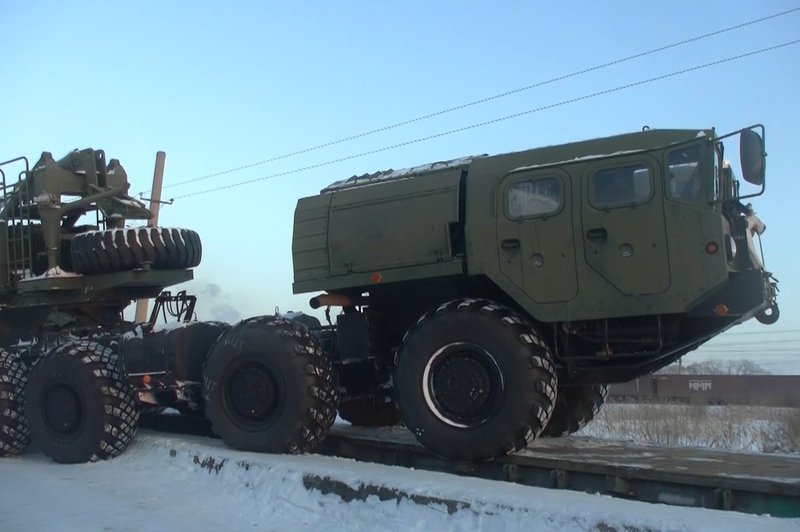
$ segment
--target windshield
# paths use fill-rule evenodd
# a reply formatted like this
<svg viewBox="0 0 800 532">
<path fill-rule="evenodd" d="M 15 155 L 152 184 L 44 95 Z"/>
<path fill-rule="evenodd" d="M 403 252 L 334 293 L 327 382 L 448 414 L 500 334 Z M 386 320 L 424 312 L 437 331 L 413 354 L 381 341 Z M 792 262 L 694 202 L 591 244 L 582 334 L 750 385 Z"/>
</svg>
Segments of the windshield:
<svg viewBox="0 0 800 532">
<path fill-rule="evenodd" d="M 684 146 L 669 153 L 668 158 L 668 170 L 667 174 L 668 184 L 668 196 L 674 199 L 688 201 L 703 201 L 706 197 L 706 181 L 703 161 L 705 152 L 703 145 L 695 144 L 688 146 Z"/>
</svg>

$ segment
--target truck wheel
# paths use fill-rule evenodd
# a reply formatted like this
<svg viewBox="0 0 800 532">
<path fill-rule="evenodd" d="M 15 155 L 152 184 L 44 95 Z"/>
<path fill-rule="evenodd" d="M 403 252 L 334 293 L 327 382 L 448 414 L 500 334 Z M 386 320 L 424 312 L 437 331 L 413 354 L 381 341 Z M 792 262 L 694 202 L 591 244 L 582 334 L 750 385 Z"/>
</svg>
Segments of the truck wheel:
<svg viewBox="0 0 800 532">
<path fill-rule="evenodd" d="M 559 437 L 574 433 L 581 429 L 595 417 L 604 403 L 608 393 L 608 388 L 604 385 L 592 385 L 587 386 L 563 387 L 559 389 L 555 408 L 550 420 L 542 433 L 543 436 Z"/>
<path fill-rule="evenodd" d="M 393 403 L 378 403 L 374 397 L 360 397 L 340 402 L 339 413 L 340 417 L 354 426 L 373 427 L 380 427 L 395 426 L 401 423 L 402 419 L 400 412 Z"/>
<path fill-rule="evenodd" d="M 545 339 L 512 310 L 487 300 L 461 299 L 444 304 L 424 316 L 407 332 L 397 358 L 394 375 L 395 397 L 406 426 L 414 433 L 420 443 L 443 458 L 471 461 L 490 460 L 500 455 L 509 454 L 523 447 L 543 430 L 554 408 L 557 383 L 550 349 Z"/>
<path fill-rule="evenodd" d="M 22 452 L 31 440 L 26 416 L 24 410 L 24 391 L 28 381 L 29 369 L 25 363 L 15 353 L 0 349 L 0 457 L 10 456 Z"/>
<path fill-rule="evenodd" d="M 194 231 L 185 229 L 152 227 L 136 228 L 86 232 L 75 235 L 72 240 L 70 255 L 75 272 L 83 274 L 98 274 L 142 268 L 147 264 L 154 269 L 182 269 L 195 267 L 201 262 L 202 250 L 199 235 Z"/>
<path fill-rule="evenodd" d="M 109 348 L 90 341 L 76 341 L 63 344 L 50 351 L 33 369 L 26 391 L 26 411 L 33 439 L 46 455 L 59 463 L 78 463 L 113 458 L 124 451 L 136 432 L 139 416 L 132 390 L 119 370 L 116 354 Z"/>
<path fill-rule="evenodd" d="M 329 359 L 303 325 L 278 317 L 264 316 L 244 320 L 224 333 L 211 349 L 203 371 L 203 392 L 207 417 L 214 431 L 229 446 L 243 450 L 280 453 L 286 452 L 297 453 L 313 451 L 322 443 L 335 419 L 338 399 L 333 383 L 333 370 Z"/>
</svg>

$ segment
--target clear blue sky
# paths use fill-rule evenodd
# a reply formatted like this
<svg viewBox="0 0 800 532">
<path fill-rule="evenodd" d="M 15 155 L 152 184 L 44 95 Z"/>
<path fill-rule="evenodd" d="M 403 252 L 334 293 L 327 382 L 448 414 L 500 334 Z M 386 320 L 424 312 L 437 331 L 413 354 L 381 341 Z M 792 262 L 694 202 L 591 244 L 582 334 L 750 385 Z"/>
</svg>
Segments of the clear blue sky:
<svg viewBox="0 0 800 532">
<path fill-rule="evenodd" d="M 674 1 L 666 4 L 636 1 L 554 3 L 445 1 L 239 2 L 61 2 L 0 0 L 0 111 L 0 160 L 23 154 L 35 159 L 44 149 L 59 157 L 74 148 L 95 147 L 121 160 L 131 177 L 133 193 L 150 189 L 155 151 L 167 152 L 165 185 L 240 166 L 539 82 L 763 16 L 800 6 L 800 2 Z M 204 256 L 194 288 L 206 292 L 200 318 L 246 316 L 307 307 L 308 295 L 292 296 L 291 235 L 295 201 L 342 177 L 480 153 L 495 153 L 656 127 L 737 129 L 760 121 L 767 126 L 768 184 L 766 196 L 753 203 L 768 227 L 765 237 L 766 262 L 781 281 L 782 319 L 772 330 L 800 330 L 796 203 L 800 197 L 797 154 L 800 135 L 800 44 L 766 54 L 421 143 L 223 191 L 183 198 L 161 211 L 161 225 L 195 228 L 204 240 Z M 737 31 L 375 135 L 268 164 L 164 190 L 168 198 L 319 163 L 534 108 L 800 38 L 800 12 Z M 765 330 L 750 323 L 736 332 Z M 800 331 L 775 338 L 800 338 Z"/>
</svg>

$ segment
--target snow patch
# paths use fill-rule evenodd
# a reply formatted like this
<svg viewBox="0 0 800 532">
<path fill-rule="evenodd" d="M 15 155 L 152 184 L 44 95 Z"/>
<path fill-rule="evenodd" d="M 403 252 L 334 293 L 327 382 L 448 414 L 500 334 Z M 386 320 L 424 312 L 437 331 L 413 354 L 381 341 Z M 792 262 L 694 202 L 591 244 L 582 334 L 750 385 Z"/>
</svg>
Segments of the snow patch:
<svg viewBox="0 0 800 532">
<path fill-rule="evenodd" d="M 30 280 L 52 278 L 58 277 L 59 278 L 67 278 L 82 277 L 81 275 L 73 272 L 69 272 L 62 270 L 58 265 L 54 268 L 48 269 L 46 272 L 38 276 L 31 277 L 24 280 Z"/>
<path fill-rule="evenodd" d="M 600 159 L 645 152 L 646 150 L 626 150 L 610 153 L 588 155 L 560 161 L 549 162 L 536 165 L 525 166 L 516 168 L 510 171 L 509 173 L 519 172 L 541 168 L 561 165 L 584 161 Z"/>
<path fill-rule="evenodd" d="M 321 194 L 347 188 L 370 184 L 374 184 L 392 180 L 396 180 L 410 177 L 421 173 L 467 165 L 474 160 L 485 155 L 476 155 L 450 160 L 424 164 L 418 166 L 395 170 L 391 169 L 370 174 L 364 174 L 360 176 L 353 176 L 347 179 L 337 181 L 322 190 Z"/>
<path fill-rule="evenodd" d="M 311 455 L 275 455 L 238 452 L 224 447 L 220 441 L 191 436 L 175 438 L 142 431 L 126 452 L 114 460 L 92 464 L 58 465 L 36 454 L 0 460 L 0 478 L 10 487 L 0 499 L 0 528 L 5 530 L 50 531 L 56 522 L 60 530 L 134 529 L 139 530 L 243 530 L 257 528 L 276 530 L 577 530 L 798 530 L 800 519 L 781 519 L 728 512 L 650 504 L 576 492 L 527 487 L 508 483 Z M 42 501 L 47 501 L 47 512 L 42 512 Z"/>
</svg>

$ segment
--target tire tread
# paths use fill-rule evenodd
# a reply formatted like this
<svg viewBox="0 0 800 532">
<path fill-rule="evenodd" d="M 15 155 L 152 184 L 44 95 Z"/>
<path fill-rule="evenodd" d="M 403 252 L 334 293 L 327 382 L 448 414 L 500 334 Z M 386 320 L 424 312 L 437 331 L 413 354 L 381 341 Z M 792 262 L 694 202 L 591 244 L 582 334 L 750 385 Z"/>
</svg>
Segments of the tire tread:
<svg viewBox="0 0 800 532">
<path fill-rule="evenodd" d="M 536 329 L 513 310 L 490 300 L 474 298 L 465 298 L 446 302 L 420 317 L 417 321 L 406 333 L 403 339 L 403 347 L 398 351 L 395 361 L 396 367 L 404 363 L 403 358 L 413 355 L 406 352 L 405 347 L 410 338 L 426 327 L 434 317 L 452 313 L 480 314 L 488 317 L 513 333 L 528 356 L 528 380 L 535 385 L 528 397 L 531 407 L 527 419 L 521 420 L 518 426 L 509 431 L 508 436 L 492 445 L 481 448 L 466 449 L 464 445 L 460 445 L 458 458 L 469 460 L 490 460 L 502 455 L 511 454 L 526 446 L 543 431 L 553 413 L 557 390 L 557 377 L 551 354 L 547 341 Z M 403 416 L 408 426 L 412 426 L 405 412 Z M 448 458 L 445 453 L 434 448 L 430 449 Z M 400 400 L 397 400 L 402 412 L 404 408 Z M 421 440 L 424 446 L 432 447 Z"/>
<path fill-rule="evenodd" d="M 21 453 L 31 441 L 31 437 L 24 406 L 24 391 L 27 384 L 30 370 L 17 354 L 0 348 L 0 456 L 4 457 Z"/>
<path fill-rule="evenodd" d="M 67 342 L 52 349 L 36 366 L 34 373 L 42 372 L 45 376 L 48 369 L 48 361 L 54 357 L 70 358 L 77 361 L 79 365 L 78 371 L 89 376 L 94 390 L 100 394 L 103 408 L 102 421 L 102 433 L 86 450 L 52 451 L 45 441 L 42 446 L 44 453 L 57 461 L 70 463 L 84 461 L 92 462 L 109 459 L 117 456 L 123 452 L 133 438 L 138 428 L 139 412 L 136 404 L 135 393 L 126 380 L 119 366 L 116 353 L 110 348 L 89 340 Z M 43 429 L 34 426 L 32 431 L 34 439 L 47 437 Z M 78 454 L 89 456 L 85 460 L 78 458 Z M 27 397 L 29 404 L 33 397 L 30 392 Z M 28 413 L 32 411 L 30 403 Z"/>
<path fill-rule="evenodd" d="M 219 338 L 218 342 L 236 345 L 242 332 L 251 329 L 262 329 L 272 331 L 281 341 L 291 343 L 293 355 L 302 358 L 302 370 L 308 382 L 305 392 L 305 413 L 296 420 L 284 436 L 279 448 L 275 442 L 256 441 L 255 434 L 250 438 L 243 438 L 229 430 L 228 421 L 223 416 L 209 415 L 209 420 L 215 433 L 221 436 L 227 445 L 244 450 L 287 452 L 294 454 L 312 452 L 317 449 L 325 438 L 336 417 L 338 402 L 338 395 L 333 383 L 333 369 L 332 364 L 312 335 L 301 324 L 279 317 L 261 316 L 244 320 L 227 331 Z M 207 375 L 209 362 L 214 354 L 214 347 L 203 369 L 204 379 L 204 396 L 207 413 L 215 412 L 215 395 L 211 392 L 209 383 L 215 379 Z"/>
</svg>

